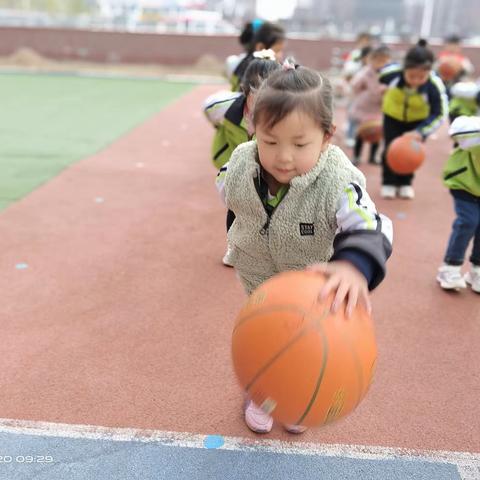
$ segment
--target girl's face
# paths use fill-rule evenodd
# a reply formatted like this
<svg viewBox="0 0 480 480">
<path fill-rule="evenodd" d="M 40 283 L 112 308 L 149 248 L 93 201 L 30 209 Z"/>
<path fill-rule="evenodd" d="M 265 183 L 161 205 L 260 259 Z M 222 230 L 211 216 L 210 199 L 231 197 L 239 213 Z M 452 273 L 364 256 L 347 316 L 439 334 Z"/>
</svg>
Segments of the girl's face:
<svg viewBox="0 0 480 480">
<path fill-rule="evenodd" d="M 251 91 L 247 96 L 244 111 L 244 117 L 246 121 L 248 134 L 251 136 L 255 131 L 254 125 L 253 124 L 252 117 L 254 102 L 254 95 Z"/>
<path fill-rule="evenodd" d="M 316 165 L 321 154 L 329 142 L 331 135 L 326 133 L 315 123 L 311 117 L 301 111 L 293 111 L 270 129 L 261 124 L 256 124 L 256 132 L 260 164 L 279 184 L 287 184 L 295 177 L 307 173 Z"/>
<path fill-rule="evenodd" d="M 404 70 L 404 77 L 406 82 L 409 86 L 413 88 L 417 88 L 424 84 L 428 81 L 430 74 L 430 69 L 416 68 L 409 68 Z"/>
<path fill-rule="evenodd" d="M 375 71 L 379 71 L 380 70 L 390 61 L 390 57 L 385 55 L 385 56 L 381 55 L 380 56 L 370 57 L 369 60 L 369 64 Z"/>
</svg>

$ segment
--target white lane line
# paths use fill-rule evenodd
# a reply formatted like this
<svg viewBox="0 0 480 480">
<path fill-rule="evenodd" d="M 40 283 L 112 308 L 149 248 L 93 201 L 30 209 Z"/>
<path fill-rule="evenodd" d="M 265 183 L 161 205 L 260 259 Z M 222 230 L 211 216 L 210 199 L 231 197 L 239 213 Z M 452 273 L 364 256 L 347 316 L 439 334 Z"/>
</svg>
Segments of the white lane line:
<svg viewBox="0 0 480 480">
<path fill-rule="evenodd" d="M 346 458 L 365 460 L 391 460 L 420 461 L 455 465 L 462 480 L 480 480 L 480 454 L 467 452 L 417 450 L 389 447 L 335 444 L 320 444 L 301 442 L 290 442 L 264 439 L 260 440 L 225 436 L 223 445 L 219 449 L 228 450 L 264 452 Z M 0 419 L 0 433 L 23 434 L 41 436 L 99 440 L 122 441 L 155 442 L 166 446 L 196 448 L 205 448 L 205 439 L 210 436 L 185 432 L 178 432 L 125 428 L 114 428 L 90 425 L 72 424 L 9 419 Z"/>
</svg>

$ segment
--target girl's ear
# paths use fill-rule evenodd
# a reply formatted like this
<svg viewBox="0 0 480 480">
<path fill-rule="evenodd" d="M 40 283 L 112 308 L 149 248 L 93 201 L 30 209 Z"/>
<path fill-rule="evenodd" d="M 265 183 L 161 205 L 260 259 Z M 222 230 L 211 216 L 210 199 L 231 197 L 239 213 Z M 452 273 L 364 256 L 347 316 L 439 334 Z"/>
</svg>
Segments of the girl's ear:
<svg viewBox="0 0 480 480">
<path fill-rule="evenodd" d="M 333 125 L 332 123 L 332 125 L 329 132 L 325 132 L 323 140 L 322 150 L 326 148 L 329 144 L 336 130 L 336 125 Z"/>
<path fill-rule="evenodd" d="M 324 137 L 324 141 L 329 142 L 331 142 L 330 141 L 334 135 L 336 131 L 336 125 L 332 124 L 332 125 L 329 132 L 326 132 Z"/>
</svg>

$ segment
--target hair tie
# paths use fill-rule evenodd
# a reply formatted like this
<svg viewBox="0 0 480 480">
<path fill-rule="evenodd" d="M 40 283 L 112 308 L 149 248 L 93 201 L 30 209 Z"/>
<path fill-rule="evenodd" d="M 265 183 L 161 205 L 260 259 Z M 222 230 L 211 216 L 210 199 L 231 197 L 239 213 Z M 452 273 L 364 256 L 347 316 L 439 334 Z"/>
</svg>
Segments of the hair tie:
<svg viewBox="0 0 480 480">
<path fill-rule="evenodd" d="M 265 22 L 261 19 L 257 18 L 251 22 L 253 33 L 256 33 L 260 28 L 263 24 Z"/>
<path fill-rule="evenodd" d="M 296 69 L 296 65 L 291 59 L 287 58 L 283 63 L 282 66 L 283 71 L 294 70 Z"/>
<path fill-rule="evenodd" d="M 271 60 L 275 61 L 276 59 L 275 53 L 273 50 L 269 49 L 262 49 L 264 50 L 256 51 L 252 54 L 254 58 L 265 60 Z"/>
</svg>

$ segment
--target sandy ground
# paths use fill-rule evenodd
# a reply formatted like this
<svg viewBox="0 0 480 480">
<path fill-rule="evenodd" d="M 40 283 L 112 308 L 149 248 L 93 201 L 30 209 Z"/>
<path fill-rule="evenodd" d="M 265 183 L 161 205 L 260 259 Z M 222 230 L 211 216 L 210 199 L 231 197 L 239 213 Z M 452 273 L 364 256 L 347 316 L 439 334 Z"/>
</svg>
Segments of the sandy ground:
<svg viewBox="0 0 480 480">
<path fill-rule="evenodd" d="M 10 56 L 0 57 L 0 71 L 20 71 L 42 73 L 83 73 L 102 75 L 111 75 L 143 77 L 186 76 L 202 78 L 206 81 L 215 83 L 225 81 L 223 73 L 223 64 L 217 60 L 213 55 L 204 54 L 195 64 L 186 66 L 182 65 L 133 64 L 114 64 L 72 61 L 60 61 L 47 58 L 28 48 L 21 48 Z"/>
</svg>

